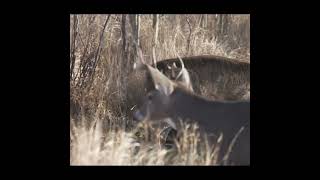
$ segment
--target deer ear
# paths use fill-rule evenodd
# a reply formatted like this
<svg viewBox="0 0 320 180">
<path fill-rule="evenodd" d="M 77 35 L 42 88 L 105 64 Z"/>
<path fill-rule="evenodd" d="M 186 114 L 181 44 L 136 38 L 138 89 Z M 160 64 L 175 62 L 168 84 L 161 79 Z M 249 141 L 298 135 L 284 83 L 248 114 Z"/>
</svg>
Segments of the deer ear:
<svg viewBox="0 0 320 180">
<path fill-rule="evenodd" d="M 160 92 L 165 94 L 167 96 L 171 95 L 174 89 L 174 83 L 164 75 L 158 70 L 148 65 L 147 66 L 147 67 L 153 81 L 155 89 L 159 90 Z"/>
</svg>

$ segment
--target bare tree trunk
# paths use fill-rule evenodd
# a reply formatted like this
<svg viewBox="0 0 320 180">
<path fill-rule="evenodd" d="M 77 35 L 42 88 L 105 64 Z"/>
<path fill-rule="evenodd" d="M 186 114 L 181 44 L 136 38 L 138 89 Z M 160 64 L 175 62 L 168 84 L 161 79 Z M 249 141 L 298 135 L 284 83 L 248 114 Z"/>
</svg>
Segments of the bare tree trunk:
<svg viewBox="0 0 320 180">
<path fill-rule="evenodd" d="M 131 28 L 131 33 L 128 34 L 132 34 L 132 37 L 128 43 L 130 44 L 129 46 L 131 50 L 129 52 L 128 50 L 127 58 L 130 61 L 127 61 L 127 65 L 126 66 L 130 68 L 131 71 L 133 63 L 136 61 L 137 54 L 137 50 L 135 45 L 133 44 L 137 44 L 139 47 L 140 42 L 139 41 L 139 23 L 140 25 L 139 19 L 139 15 L 135 14 L 137 15 L 129 15 L 129 21 Z"/>
<path fill-rule="evenodd" d="M 204 26 L 204 16 L 206 15 L 200 15 L 199 19 L 198 23 L 199 22 L 197 27 L 199 27 L 203 28 Z"/>
<path fill-rule="evenodd" d="M 169 26 L 172 31 L 175 27 L 176 28 L 177 23 L 176 22 L 176 16 L 178 15 L 167 14 L 169 15 L 164 16 L 166 17 L 166 21 L 169 21 L 170 22 L 170 26 Z"/>
<path fill-rule="evenodd" d="M 140 15 L 129 15 L 129 19 L 132 31 L 133 39 L 137 44 L 138 42 L 138 28 L 139 30 L 138 25 L 138 16 Z"/>
<path fill-rule="evenodd" d="M 182 15 L 175 15 L 175 21 L 176 25 L 180 28 L 178 29 L 183 29 L 182 20 L 181 19 Z"/>
<path fill-rule="evenodd" d="M 204 24 L 204 28 L 207 28 L 208 26 L 208 14 L 205 15 Z"/>
<path fill-rule="evenodd" d="M 222 24 L 222 19 L 223 15 L 218 15 L 218 17 L 216 19 L 216 27 L 215 25 L 216 32 L 215 33 L 217 38 L 220 38 L 221 34 Z"/>
<path fill-rule="evenodd" d="M 152 45 L 153 57 L 153 64 L 155 68 L 157 68 L 156 61 L 157 63 L 156 54 L 156 50 L 155 50 L 157 46 L 158 42 L 157 44 L 158 36 L 158 31 L 159 27 L 158 29 L 159 23 L 159 16 L 160 15 L 157 14 L 153 15 L 153 24 L 154 36 Z"/>
<path fill-rule="evenodd" d="M 186 54 L 188 55 L 189 54 L 191 39 L 192 29 L 190 21 L 188 16 L 187 15 L 186 20 L 188 24 L 189 30 L 189 35 L 187 39 Z"/>
<path fill-rule="evenodd" d="M 70 58 L 71 62 L 70 75 L 70 79 L 72 79 L 72 77 L 74 69 L 76 56 L 75 57 L 76 47 L 76 42 L 77 32 L 78 34 L 77 30 L 77 26 L 78 22 L 77 17 L 76 15 L 73 15 L 73 30 L 71 44 L 71 51 L 70 51 L 71 53 Z"/>
<path fill-rule="evenodd" d="M 136 35 L 137 33 L 137 43 L 139 47 L 140 45 L 140 37 L 139 39 L 140 35 L 140 15 L 137 15 L 136 21 L 137 20 L 136 24 L 137 30 Z"/>
<path fill-rule="evenodd" d="M 137 47 L 135 47 L 140 45 L 139 37 L 140 25 L 140 19 L 139 15 L 128 15 L 129 19 L 128 24 L 129 22 L 129 24 L 128 28 L 126 28 L 123 34 L 127 37 L 127 41 L 125 47 L 126 45 L 125 51 L 123 55 L 123 59 L 126 61 L 122 64 L 121 72 L 125 74 L 121 80 L 122 84 L 121 89 L 121 91 L 124 95 L 131 92 L 128 92 L 128 82 L 127 78 L 129 73 L 133 70 L 133 63 L 137 60 L 135 60 L 137 56 Z M 129 124 L 133 124 L 131 120 L 130 120 L 123 124 L 125 129 L 131 125 Z M 132 107 L 128 107 L 128 104 L 124 104 L 120 105 L 125 109 L 127 109 Z M 130 38 L 128 38 L 129 35 Z"/>
<path fill-rule="evenodd" d="M 217 35 L 217 19 L 219 15 L 215 14 L 216 15 L 208 15 L 206 16 L 207 20 L 207 29 L 209 33 L 209 41 L 213 40 L 213 37 L 214 39 Z"/>
<path fill-rule="evenodd" d="M 223 20 L 223 24 L 222 22 L 223 26 L 222 24 L 223 30 L 224 31 L 222 31 L 224 38 L 226 34 L 227 35 L 229 31 L 229 25 L 230 19 L 230 15 L 227 14 L 222 17 L 224 17 Z"/>
<path fill-rule="evenodd" d="M 101 45 L 103 38 L 105 30 L 106 27 L 111 15 L 108 15 L 108 16 L 105 22 L 102 30 L 100 36 L 99 42 L 94 58 L 93 66 L 90 73 L 91 77 L 90 88 L 92 85 L 94 76 L 96 71 L 96 67 L 98 62 L 100 59 Z"/>
<path fill-rule="evenodd" d="M 122 51 L 125 52 L 126 52 L 126 16 L 128 15 L 123 14 L 122 17 L 122 22 L 121 20 L 122 24 L 121 28 L 122 36 L 122 41 L 123 39 L 122 47 Z"/>
<path fill-rule="evenodd" d="M 218 41 L 223 42 L 226 38 L 227 33 L 228 35 L 229 29 L 230 15 L 226 14 L 222 14 L 224 15 L 219 15 L 218 18 L 216 29 L 216 34 Z"/>
</svg>

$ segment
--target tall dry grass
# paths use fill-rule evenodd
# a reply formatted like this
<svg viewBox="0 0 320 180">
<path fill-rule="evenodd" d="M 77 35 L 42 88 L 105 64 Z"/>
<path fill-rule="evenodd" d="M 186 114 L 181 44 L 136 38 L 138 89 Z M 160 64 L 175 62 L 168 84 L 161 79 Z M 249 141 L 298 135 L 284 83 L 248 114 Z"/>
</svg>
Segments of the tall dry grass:
<svg viewBox="0 0 320 180">
<path fill-rule="evenodd" d="M 167 149 L 160 145 L 158 140 L 161 129 L 157 129 L 154 137 L 144 141 L 141 141 L 133 132 L 126 132 L 121 130 L 115 131 L 114 129 L 104 130 L 102 120 L 96 119 L 90 126 L 86 127 L 84 124 L 76 125 L 71 120 L 70 143 L 70 164 L 73 165 L 223 165 L 216 160 L 219 152 L 219 144 L 211 147 L 207 141 L 201 141 L 199 132 L 196 125 L 182 124 L 182 128 L 179 140 L 175 140 L 175 148 Z"/>
</svg>

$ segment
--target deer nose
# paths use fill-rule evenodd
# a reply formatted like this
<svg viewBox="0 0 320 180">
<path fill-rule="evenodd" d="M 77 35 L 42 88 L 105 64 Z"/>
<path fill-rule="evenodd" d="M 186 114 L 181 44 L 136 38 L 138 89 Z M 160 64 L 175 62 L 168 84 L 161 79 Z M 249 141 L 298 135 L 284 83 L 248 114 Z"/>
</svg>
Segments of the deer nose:
<svg viewBox="0 0 320 180">
<path fill-rule="evenodd" d="M 138 110 L 136 111 L 135 111 L 133 115 L 133 119 L 138 121 L 142 121 L 144 118 L 143 114 Z"/>
</svg>

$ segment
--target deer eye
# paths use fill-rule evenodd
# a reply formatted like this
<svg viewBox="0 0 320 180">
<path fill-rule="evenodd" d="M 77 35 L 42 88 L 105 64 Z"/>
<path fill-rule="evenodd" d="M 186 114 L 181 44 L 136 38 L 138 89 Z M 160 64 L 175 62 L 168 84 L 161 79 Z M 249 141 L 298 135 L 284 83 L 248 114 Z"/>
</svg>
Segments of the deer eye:
<svg viewBox="0 0 320 180">
<path fill-rule="evenodd" d="M 152 100 L 153 96 L 152 98 L 152 94 L 150 94 L 147 96 L 148 100 Z"/>
</svg>

